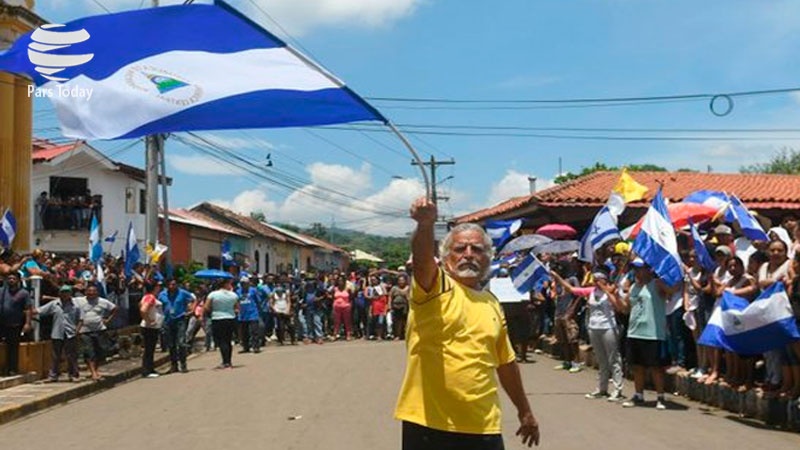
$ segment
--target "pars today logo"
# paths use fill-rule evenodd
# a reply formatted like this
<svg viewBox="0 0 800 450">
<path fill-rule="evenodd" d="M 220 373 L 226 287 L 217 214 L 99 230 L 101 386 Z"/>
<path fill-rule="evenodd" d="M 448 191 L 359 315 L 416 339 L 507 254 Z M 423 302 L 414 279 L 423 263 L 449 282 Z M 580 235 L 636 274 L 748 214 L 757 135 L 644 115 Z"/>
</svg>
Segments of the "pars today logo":
<svg viewBox="0 0 800 450">
<path fill-rule="evenodd" d="M 75 44 L 87 41 L 92 36 L 84 29 L 68 31 L 60 30 L 66 25 L 60 24 L 48 24 L 38 27 L 31 35 L 31 42 L 28 46 L 28 58 L 34 66 L 34 70 L 42 75 L 45 79 L 58 83 L 70 80 L 57 75 L 65 69 L 82 65 L 88 63 L 96 56 L 92 53 L 78 54 L 60 53 L 51 53 L 55 50 L 67 49 Z M 67 88 L 58 85 L 54 87 L 36 88 L 32 85 L 28 87 L 28 96 L 43 97 L 81 97 L 90 100 L 92 93 L 92 88 L 83 89 L 78 87 Z"/>
</svg>

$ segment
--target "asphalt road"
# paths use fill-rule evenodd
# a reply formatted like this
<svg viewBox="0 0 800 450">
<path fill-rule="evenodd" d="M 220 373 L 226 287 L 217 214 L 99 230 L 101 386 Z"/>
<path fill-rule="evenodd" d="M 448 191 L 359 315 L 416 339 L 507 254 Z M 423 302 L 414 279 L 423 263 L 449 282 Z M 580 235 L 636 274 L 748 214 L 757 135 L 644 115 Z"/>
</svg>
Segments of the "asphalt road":
<svg viewBox="0 0 800 450">
<path fill-rule="evenodd" d="M 190 361 L 191 372 L 131 382 L 108 391 L 0 427 L 0 444 L 5 449 L 98 449 L 135 450 L 169 448 L 175 450 L 228 449 L 299 449 L 368 450 L 399 449 L 400 425 L 391 418 L 404 367 L 403 343 L 358 342 L 271 348 L 260 354 L 234 355 L 234 370 L 225 371 L 212 370 L 218 362 L 217 354 L 207 354 Z M 702 405 L 675 398 L 669 411 L 657 411 L 652 407 L 623 409 L 618 405 L 583 399 L 594 383 L 594 371 L 572 374 L 552 370 L 555 361 L 539 355 L 537 363 L 522 366 L 524 382 L 543 432 L 541 448 L 556 449 L 764 449 L 800 449 L 800 435 L 765 429 L 756 424 L 743 422 L 723 411 L 709 411 Z M 517 417 L 509 400 L 503 396 L 506 449 L 524 448 L 514 435 Z"/>
</svg>

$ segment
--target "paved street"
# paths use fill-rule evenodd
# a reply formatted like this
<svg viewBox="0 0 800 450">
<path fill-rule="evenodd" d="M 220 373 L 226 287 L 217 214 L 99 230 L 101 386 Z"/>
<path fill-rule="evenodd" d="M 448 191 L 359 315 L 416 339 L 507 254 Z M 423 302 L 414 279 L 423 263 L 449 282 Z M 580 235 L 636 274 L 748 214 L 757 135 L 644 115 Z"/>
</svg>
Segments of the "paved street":
<svg viewBox="0 0 800 450">
<path fill-rule="evenodd" d="M 205 355 L 190 361 L 191 374 L 136 381 L 1 427 L 2 446 L 8 449 L 36 448 L 83 449 L 143 450 L 160 448 L 183 449 L 399 449 L 400 427 L 391 416 L 404 365 L 402 343 L 356 343 L 270 348 L 261 354 L 234 355 L 235 370 L 219 371 L 211 369 L 218 363 L 217 354 Z M 753 449 L 800 449 L 800 435 L 762 429 L 756 424 L 741 423 L 725 411 L 709 412 L 700 404 L 679 400 L 671 411 L 657 412 L 653 408 L 626 410 L 606 402 L 585 400 L 582 395 L 592 387 L 594 371 L 572 375 L 551 370 L 555 362 L 539 355 L 539 363 L 523 366 L 523 378 L 543 430 L 542 448 L 559 449 Z M 507 449 L 523 448 L 513 435 L 516 419 L 510 402 L 504 398 Z M 291 416 L 303 416 L 298 420 L 287 420 Z"/>
</svg>

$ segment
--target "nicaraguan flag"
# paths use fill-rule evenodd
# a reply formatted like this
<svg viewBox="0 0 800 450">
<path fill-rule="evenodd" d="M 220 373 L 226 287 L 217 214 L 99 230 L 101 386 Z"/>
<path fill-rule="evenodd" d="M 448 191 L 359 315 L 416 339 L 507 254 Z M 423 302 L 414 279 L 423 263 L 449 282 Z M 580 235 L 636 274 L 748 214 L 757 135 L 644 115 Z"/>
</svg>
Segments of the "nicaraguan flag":
<svg viewBox="0 0 800 450">
<path fill-rule="evenodd" d="M 742 232 L 749 240 L 754 241 L 758 240 L 763 241 L 769 241 L 769 237 L 759 223 L 742 203 L 736 195 L 731 196 L 733 213 L 742 230 Z"/>
<path fill-rule="evenodd" d="M 117 235 L 118 235 L 118 230 L 115 230 L 113 234 L 109 236 L 108 236 L 103 240 L 107 243 L 115 243 Z"/>
<path fill-rule="evenodd" d="M 678 253 L 677 240 L 661 189 L 659 189 L 646 214 L 640 231 L 633 244 L 632 250 L 653 269 L 659 278 L 671 286 L 681 281 L 683 277 L 682 263 Z"/>
<path fill-rule="evenodd" d="M 14 240 L 16 234 L 17 226 L 16 220 L 10 209 L 7 209 L 0 220 L 0 243 L 5 248 L 10 248 Z"/>
<path fill-rule="evenodd" d="M 489 277 L 494 278 L 498 276 L 502 267 L 504 264 L 508 266 L 512 265 L 517 258 L 517 256 L 513 254 L 508 256 L 494 260 L 490 265 L 490 270 Z"/>
<path fill-rule="evenodd" d="M 549 279 L 549 270 L 533 253 L 529 253 L 521 263 L 512 271 L 511 276 L 514 287 L 522 294 L 526 294 L 535 288 L 537 284 L 546 279 Z"/>
<path fill-rule="evenodd" d="M 0 55 L 0 70 L 31 76 L 38 87 L 50 93 L 64 136 L 83 139 L 133 138 L 151 134 L 195 130 L 308 126 L 368 120 L 387 121 L 384 117 L 340 81 L 278 38 L 220 0 L 211 5 L 196 4 L 160 7 L 82 18 L 63 24 L 44 25 L 18 39 L 8 51 Z"/>
<path fill-rule="evenodd" d="M 724 292 L 721 302 L 713 312 L 707 326 L 701 336 L 698 344 L 720 348 L 740 354 L 759 354 L 775 349 L 782 348 L 791 342 L 800 339 L 800 334 L 783 284 L 778 282 L 771 285 L 752 303 L 729 292 Z"/>
<path fill-rule="evenodd" d="M 691 193 L 682 200 L 683 203 L 692 203 L 701 204 L 715 208 L 721 212 L 725 222 L 732 223 L 735 219 L 731 206 L 731 199 L 726 193 L 718 191 L 706 190 L 700 190 Z"/>
<path fill-rule="evenodd" d="M 102 257 L 103 250 L 101 241 L 100 236 L 100 232 L 98 220 L 96 215 L 93 215 L 90 228 L 89 245 L 89 257 L 92 262 L 97 263 Z"/>
<path fill-rule="evenodd" d="M 593 262 L 594 258 L 594 251 L 610 240 L 615 239 L 622 239 L 618 229 L 616 217 L 612 213 L 608 206 L 604 206 L 596 215 L 593 220 L 591 225 L 582 238 L 579 253 L 579 259 L 586 262 Z"/>
<path fill-rule="evenodd" d="M 233 254 L 231 249 L 231 245 L 230 241 L 226 239 L 222 241 L 221 248 L 221 254 L 223 265 L 228 265 L 234 263 L 234 259 Z"/>
<path fill-rule="evenodd" d="M 704 270 L 710 271 L 714 269 L 717 265 L 713 257 L 711 256 L 694 223 L 690 222 L 690 229 L 693 241 L 693 246 L 698 262 Z"/>
<path fill-rule="evenodd" d="M 134 230 L 132 222 L 130 222 L 125 247 L 125 273 L 127 277 L 131 277 L 133 270 L 133 266 L 139 261 L 141 256 Z"/>
<path fill-rule="evenodd" d="M 503 220 L 487 221 L 485 225 L 486 232 L 488 233 L 492 240 L 494 247 L 499 251 L 502 247 L 511 237 L 515 233 L 521 228 L 522 223 L 522 219 L 517 219 L 515 220 Z"/>
</svg>

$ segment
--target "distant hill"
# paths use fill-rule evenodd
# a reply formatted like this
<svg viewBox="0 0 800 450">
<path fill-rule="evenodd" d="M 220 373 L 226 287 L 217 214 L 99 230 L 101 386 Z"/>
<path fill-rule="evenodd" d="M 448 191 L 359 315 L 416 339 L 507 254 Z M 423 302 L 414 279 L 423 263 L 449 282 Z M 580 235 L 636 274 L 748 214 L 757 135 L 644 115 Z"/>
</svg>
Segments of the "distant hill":
<svg viewBox="0 0 800 450">
<path fill-rule="evenodd" d="M 330 242 L 347 250 L 359 249 L 377 256 L 385 260 L 387 268 L 394 269 L 405 264 L 410 254 L 410 238 L 404 237 L 389 237 L 370 234 L 359 231 L 335 227 L 333 230 L 319 223 L 313 224 L 308 228 L 302 228 L 288 224 L 277 223 L 276 225 Z"/>
</svg>

